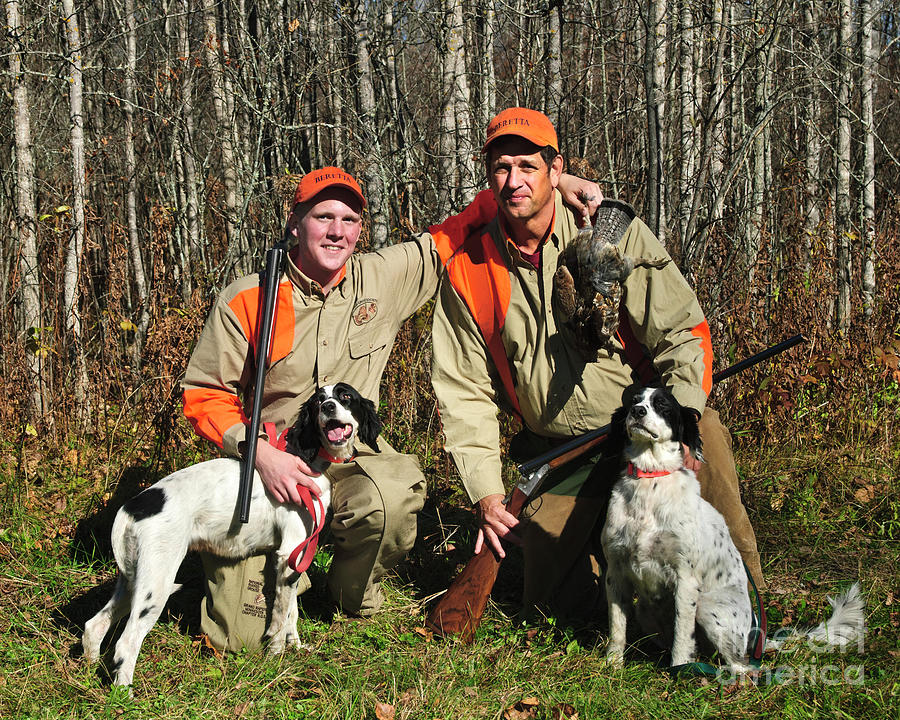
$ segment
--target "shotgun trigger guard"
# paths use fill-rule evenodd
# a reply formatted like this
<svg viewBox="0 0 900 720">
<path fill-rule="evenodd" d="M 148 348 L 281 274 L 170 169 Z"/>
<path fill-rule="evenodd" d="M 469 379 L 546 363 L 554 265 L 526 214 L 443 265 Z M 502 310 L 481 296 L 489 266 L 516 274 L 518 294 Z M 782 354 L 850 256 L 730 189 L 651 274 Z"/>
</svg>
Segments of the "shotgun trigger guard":
<svg viewBox="0 0 900 720">
<path fill-rule="evenodd" d="M 523 474 L 523 480 L 516 486 L 527 498 L 531 498 L 534 493 L 537 489 L 550 469 L 550 464 L 546 463 L 533 471 L 529 474 Z M 504 500 L 504 504 L 508 504 L 511 498 L 512 492 Z"/>
</svg>

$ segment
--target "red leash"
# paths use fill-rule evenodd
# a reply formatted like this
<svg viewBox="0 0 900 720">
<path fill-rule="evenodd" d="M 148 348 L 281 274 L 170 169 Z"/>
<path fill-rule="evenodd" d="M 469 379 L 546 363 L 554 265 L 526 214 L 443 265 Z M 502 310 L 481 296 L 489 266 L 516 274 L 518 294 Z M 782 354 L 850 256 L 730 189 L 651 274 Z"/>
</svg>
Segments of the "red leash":
<svg viewBox="0 0 900 720">
<path fill-rule="evenodd" d="M 324 525 L 325 515 L 324 505 L 319 497 L 315 498 L 318 503 L 320 512 L 317 519 L 315 508 L 312 499 L 312 495 L 309 489 L 298 484 L 297 488 L 299 492 L 304 505 L 314 520 L 315 524 L 313 532 L 293 550 L 288 559 L 288 566 L 299 573 L 303 573 L 309 568 L 314 558 L 317 547 L 318 537 Z"/>
<path fill-rule="evenodd" d="M 325 524 L 325 509 L 320 497 L 315 497 L 319 507 L 319 511 L 317 515 L 312 493 L 307 487 L 298 484 L 297 488 L 304 506 L 314 520 L 314 528 L 311 534 L 291 552 L 287 562 L 292 569 L 299 573 L 305 572 L 310 566 L 314 558 L 317 547 L 319 535 Z M 287 429 L 279 436 L 273 423 L 264 423 L 263 428 L 269 439 L 270 444 L 280 450 L 286 450 L 286 441 Z"/>
</svg>

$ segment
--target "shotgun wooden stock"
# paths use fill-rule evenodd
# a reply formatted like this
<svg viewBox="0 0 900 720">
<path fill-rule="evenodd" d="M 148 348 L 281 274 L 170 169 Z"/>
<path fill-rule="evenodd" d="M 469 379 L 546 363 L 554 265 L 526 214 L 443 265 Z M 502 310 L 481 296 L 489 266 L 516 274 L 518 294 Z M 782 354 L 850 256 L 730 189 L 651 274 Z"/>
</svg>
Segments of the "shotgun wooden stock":
<svg viewBox="0 0 900 720">
<path fill-rule="evenodd" d="M 426 621 L 426 626 L 439 636 L 457 636 L 465 643 L 471 642 L 480 623 L 497 576 L 501 560 L 485 541 L 480 552 L 470 560 L 432 610 Z M 548 471 L 558 467 L 589 451 L 605 439 L 609 426 L 594 433 L 580 445 L 552 458 L 546 463 Z M 531 498 L 517 486 L 512 492 L 507 503 L 507 511 L 517 518 Z"/>
<path fill-rule="evenodd" d="M 480 623 L 497 576 L 501 560 L 485 542 L 481 551 L 470 560 L 430 612 L 426 620 L 426 626 L 436 634 L 445 637 L 456 636 L 466 643 L 471 642 Z M 527 467 L 536 472 L 538 467 L 546 465 L 546 470 L 551 470 L 572 460 L 592 449 L 606 438 L 610 426 L 605 426 L 567 443 L 555 452 L 561 453 L 554 456 L 553 452 L 520 466 L 520 471 Z M 802 342 L 802 335 L 796 335 L 713 375 L 713 381 L 718 382 Z M 517 518 L 539 486 L 537 484 L 528 495 L 517 486 L 513 491 L 507 504 L 507 511 Z"/>
<path fill-rule="evenodd" d="M 445 636 L 457 636 L 465 643 L 471 642 L 480 623 L 497 576 L 501 560 L 485 540 L 480 552 L 470 560 L 432 610 L 426 621 L 426 626 L 438 635 Z M 529 498 L 519 488 L 515 488 L 507 505 L 508 512 L 518 517 Z"/>
</svg>

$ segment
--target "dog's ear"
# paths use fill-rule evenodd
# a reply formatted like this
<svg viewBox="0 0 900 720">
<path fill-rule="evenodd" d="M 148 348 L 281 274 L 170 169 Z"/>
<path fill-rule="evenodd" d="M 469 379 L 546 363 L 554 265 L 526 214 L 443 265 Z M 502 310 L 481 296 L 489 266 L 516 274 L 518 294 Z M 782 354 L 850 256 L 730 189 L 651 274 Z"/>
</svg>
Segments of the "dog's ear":
<svg viewBox="0 0 900 720">
<path fill-rule="evenodd" d="M 610 424 L 610 431 L 607 438 L 606 446 L 610 455 L 617 454 L 621 454 L 628 442 L 625 420 L 627 416 L 629 408 L 626 406 L 622 406 L 613 413 Z"/>
<path fill-rule="evenodd" d="M 359 409 L 359 415 L 357 419 L 359 423 L 359 439 L 376 452 L 381 452 L 376 441 L 382 429 L 382 423 L 378 417 L 374 403 L 370 400 L 360 396 Z"/>
<path fill-rule="evenodd" d="M 681 440 L 687 447 L 691 455 L 696 459 L 702 462 L 704 461 L 702 453 L 702 442 L 699 429 L 699 420 L 697 411 L 686 407 L 681 407 L 682 436 Z"/>
<path fill-rule="evenodd" d="M 317 420 L 318 404 L 314 395 L 304 403 L 294 424 L 289 430 L 286 437 L 287 451 L 292 454 L 300 456 L 304 461 L 309 462 L 316 457 L 321 446 Z"/>
</svg>

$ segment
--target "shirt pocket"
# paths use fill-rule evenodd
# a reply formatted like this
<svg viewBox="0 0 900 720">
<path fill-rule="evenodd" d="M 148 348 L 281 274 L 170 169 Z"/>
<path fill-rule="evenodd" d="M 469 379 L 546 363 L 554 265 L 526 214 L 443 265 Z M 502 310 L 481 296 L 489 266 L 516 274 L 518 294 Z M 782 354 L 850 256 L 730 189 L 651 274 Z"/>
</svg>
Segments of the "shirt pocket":
<svg viewBox="0 0 900 720">
<path fill-rule="evenodd" d="M 387 318 L 374 320 L 361 326 L 357 326 L 351 323 L 349 335 L 349 352 L 352 359 L 362 359 L 385 348 L 391 342 L 393 335 L 393 330 Z"/>
</svg>

